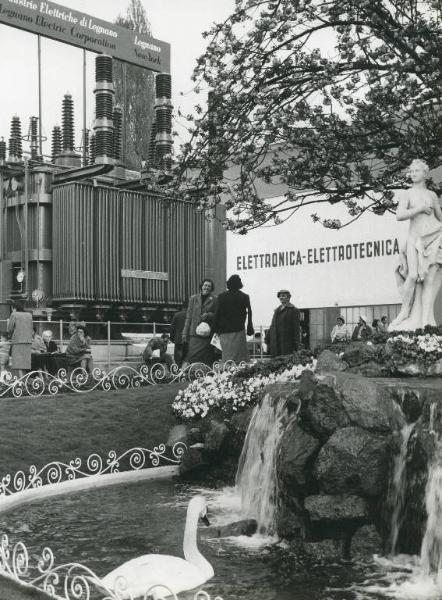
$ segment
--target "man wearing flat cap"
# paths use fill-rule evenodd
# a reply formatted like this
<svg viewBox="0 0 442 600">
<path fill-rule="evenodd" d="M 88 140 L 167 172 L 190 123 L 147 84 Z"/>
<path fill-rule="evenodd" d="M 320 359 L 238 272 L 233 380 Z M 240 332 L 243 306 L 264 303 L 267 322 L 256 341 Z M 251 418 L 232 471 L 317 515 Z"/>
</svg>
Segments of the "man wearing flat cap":
<svg viewBox="0 0 442 600">
<path fill-rule="evenodd" d="M 270 347 L 270 352 L 272 357 L 289 354 L 295 351 L 299 348 L 300 340 L 300 312 L 290 301 L 291 295 L 288 290 L 281 290 L 276 294 L 281 304 L 275 309 L 268 335 L 266 340 Z"/>
</svg>

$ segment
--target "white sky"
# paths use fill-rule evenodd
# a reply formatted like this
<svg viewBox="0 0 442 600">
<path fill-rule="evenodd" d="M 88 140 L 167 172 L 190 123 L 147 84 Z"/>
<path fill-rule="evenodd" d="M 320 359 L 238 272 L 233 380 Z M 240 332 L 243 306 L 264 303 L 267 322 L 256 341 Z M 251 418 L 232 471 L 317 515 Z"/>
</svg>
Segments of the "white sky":
<svg viewBox="0 0 442 600">
<path fill-rule="evenodd" d="M 184 115 L 191 112 L 194 105 L 202 100 L 202 96 L 192 94 L 193 83 L 190 79 L 196 58 L 203 53 L 207 43 L 200 34 L 214 22 L 223 21 L 234 9 L 234 0 L 142 0 L 151 25 L 153 37 L 171 44 L 171 67 L 174 109 L 180 108 Z M 8 142 L 11 117 L 16 113 L 21 117 L 23 136 L 28 132 L 29 117 L 38 114 L 37 36 L 29 33 L 0 24 L 0 135 Z M 42 115 L 43 133 L 48 138 L 43 147 L 44 154 L 50 154 L 51 131 L 54 124 L 61 124 L 61 103 L 64 94 L 69 91 L 74 99 L 76 131 L 75 145 L 80 145 L 80 131 L 82 127 L 82 74 L 83 50 L 45 38 L 41 38 L 42 42 Z M 129 0 L 59 0 L 57 4 L 112 22 L 120 14 L 125 15 Z M 87 52 L 87 127 L 92 124 L 94 105 L 93 89 L 94 85 L 94 53 Z M 180 135 L 177 145 L 185 139 L 185 131 L 175 123 L 175 127 Z"/>
</svg>

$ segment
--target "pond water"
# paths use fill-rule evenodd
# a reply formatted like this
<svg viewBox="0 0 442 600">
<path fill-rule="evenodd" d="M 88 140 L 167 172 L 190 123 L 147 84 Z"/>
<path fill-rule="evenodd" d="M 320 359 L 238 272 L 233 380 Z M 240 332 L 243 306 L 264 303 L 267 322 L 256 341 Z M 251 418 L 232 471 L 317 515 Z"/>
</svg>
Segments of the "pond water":
<svg viewBox="0 0 442 600">
<path fill-rule="evenodd" d="M 131 558 L 150 553 L 160 553 L 181 556 L 184 525 L 188 501 L 196 493 L 203 493 L 207 499 L 211 526 L 207 528 L 203 524 L 199 528 L 199 549 L 214 567 L 215 577 L 202 587 L 213 596 L 220 595 L 226 600 L 359 600 L 385 597 L 442 600 L 442 592 L 433 591 L 424 596 L 410 596 L 401 591 L 388 594 L 392 587 L 391 575 L 385 576 L 381 573 L 379 564 L 309 563 L 273 540 L 258 537 L 217 538 L 218 527 L 239 518 L 238 501 L 231 490 L 214 490 L 197 488 L 171 481 L 149 482 L 121 485 L 40 501 L 0 516 L 0 532 L 8 533 L 11 544 L 22 540 L 30 550 L 31 560 L 35 561 L 46 545 L 54 551 L 56 565 L 68 562 L 79 562 L 93 570 L 100 577 Z M 388 571 L 397 573 L 396 581 L 408 570 L 407 562 L 404 568 L 396 566 Z M 185 599 L 193 597 L 193 593 L 179 595 Z"/>
</svg>

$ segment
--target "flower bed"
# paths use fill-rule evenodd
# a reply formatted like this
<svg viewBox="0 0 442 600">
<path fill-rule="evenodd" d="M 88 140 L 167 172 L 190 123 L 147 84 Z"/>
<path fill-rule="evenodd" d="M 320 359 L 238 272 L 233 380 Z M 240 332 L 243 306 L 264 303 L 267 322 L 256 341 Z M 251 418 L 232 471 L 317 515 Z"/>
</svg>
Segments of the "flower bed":
<svg viewBox="0 0 442 600">
<path fill-rule="evenodd" d="M 324 349 L 332 351 L 352 368 L 361 367 L 360 373 L 364 373 L 363 365 L 379 365 L 379 375 L 388 376 L 406 375 L 419 376 L 442 376 L 442 327 L 427 326 L 423 329 L 412 331 L 383 333 L 373 335 L 367 342 L 355 341 L 339 344 L 331 344 L 315 349 L 316 356 Z"/>
<path fill-rule="evenodd" d="M 428 374 L 428 369 L 437 363 L 442 360 L 442 335 L 435 333 L 417 333 L 403 333 L 392 336 L 387 340 L 385 353 L 387 365 L 391 372 L 404 372 L 404 368 L 409 370 L 412 365 L 422 374 Z"/>
<path fill-rule="evenodd" d="M 269 371 L 272 367 L 263 363 L 208 375 L 193 382 L 184 390 L 180 390 L 171 406 L 175 416 L 185 420 L 198 420 L 206 417 L 211 413 L 221 413 L 227 417 L 257 403 L 260 393 L 265 386 L 271 383 L 293 381 L 298 378 L 305 369 L 315 370 L 315 361 L 311 356 L 308 364 L 295 364 L 283 368 L 283 364 L 289 364 L 292 359 L 290 356 L 285 363 L 283 359 L 273 364 L 274 371 Z"/>
</svg>

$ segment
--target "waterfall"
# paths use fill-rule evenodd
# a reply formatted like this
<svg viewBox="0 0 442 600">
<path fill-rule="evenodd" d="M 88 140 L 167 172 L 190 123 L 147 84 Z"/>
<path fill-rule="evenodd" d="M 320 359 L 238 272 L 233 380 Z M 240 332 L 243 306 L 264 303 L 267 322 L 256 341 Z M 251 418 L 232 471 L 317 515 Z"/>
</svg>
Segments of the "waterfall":
<svg viewBox="0 0 442 600">
<path fill-rule="evenodd" d="M 403 511 L 406 493 L 406 464 L 408 445 L 409 440 L 415 424 L 406 424 L 401 430 L 401 445 L 399 454 L 395 457 L 392 484 L 390 492 L 390 502 L 393 507 L 389 543 L 389 550 L 392 555 L 396 554 L 396 549 L 399 532 L 404 518 Z"/>
<path fill-rule="evenodd" d="M 274 400 L 270 394 L 266 394 L 262 400 L 261 405 L 256 406 L 252 415 L 239 461 L 236 479 L 236 487 L 241 496 L 242 511 L 248 516 L 256 519 L 258 523 L 258 533 L 272 535 L 276 530 L 276 512 L 278 499 L 277 460 L 280 440 L 290 420 L 287 409 L 287 401 L 283 399 Z"/>
<path fill-rule="evenodd" d="M 435 574 L 437 583 L 442 585 L 442 439 L 435 429 L 434 422 L 435 418 L 436 404 L 432 404 L 430 415 L 430 433 L 435 437 L 435 453 L 434 458 L 430 466 L 425 498 L 426 511 L 428 515 L 426 529 L 421 548 L 421 566 L 426 575 Z"/>
</svg>

